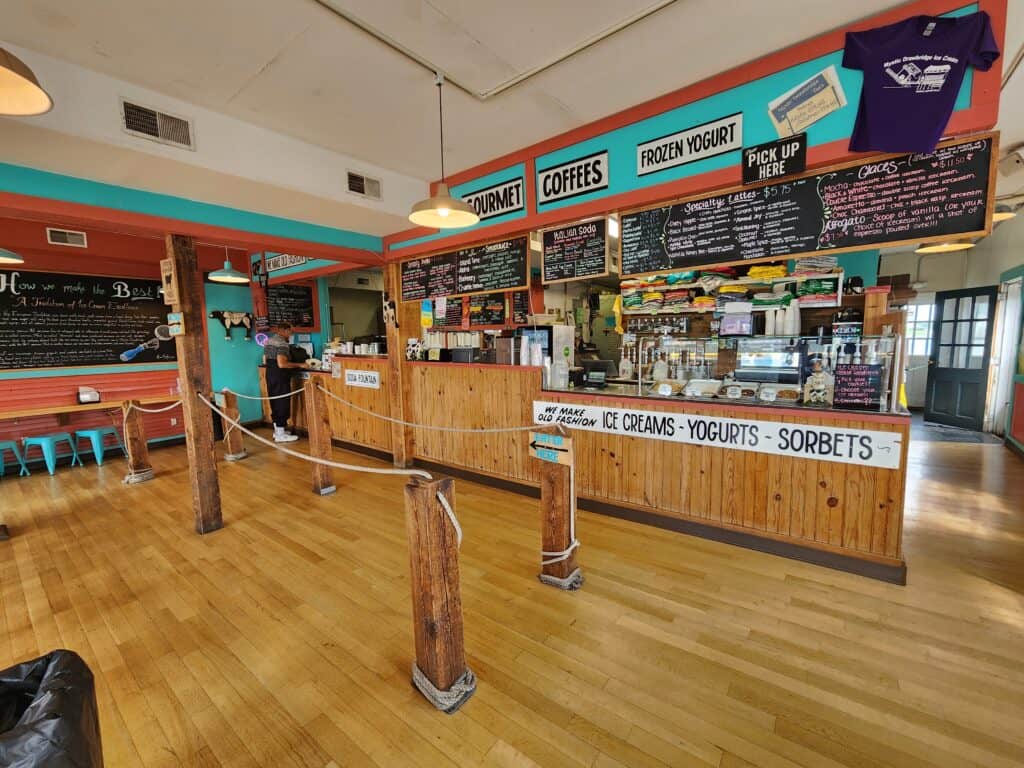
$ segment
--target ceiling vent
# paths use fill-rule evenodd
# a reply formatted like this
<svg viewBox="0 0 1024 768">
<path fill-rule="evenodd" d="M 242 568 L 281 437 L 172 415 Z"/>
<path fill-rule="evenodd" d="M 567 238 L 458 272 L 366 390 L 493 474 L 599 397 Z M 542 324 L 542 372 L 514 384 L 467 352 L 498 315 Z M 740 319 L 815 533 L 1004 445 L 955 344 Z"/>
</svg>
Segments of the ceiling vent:
<svg viewBox="0 0 1024 768">
<path fill-rule="evenodd" d="M 347 177 L 348 192 L 365 197 L 380 200 L 381 198 L 381 181 L 348 170 Z"/>
<path fill-rule="evenodd" d="M 130 102 L 122 100 L 122 128 L 129 134 L 173 146 L 194 150 L 193 132 L 191 121 Z"/>
<path fill-rule="evenodd" d="M 82 248 L 88 248 L 86 232 L 52 228 L 46 227 L 47 243 L 54 245 Z"/>
</svg>

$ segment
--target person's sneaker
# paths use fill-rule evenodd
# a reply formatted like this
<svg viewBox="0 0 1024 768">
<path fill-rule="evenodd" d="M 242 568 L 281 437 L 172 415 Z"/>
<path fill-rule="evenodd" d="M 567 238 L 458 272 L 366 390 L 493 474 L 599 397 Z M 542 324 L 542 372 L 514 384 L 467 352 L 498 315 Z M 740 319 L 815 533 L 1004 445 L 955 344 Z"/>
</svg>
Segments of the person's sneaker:
<svg viewBox="0 0 1024 768">
<path fill-rule="evenodd" d="M 286 433 L 274 434 L 274 441 L 280 443 L 284 443 L 297 441 L 299 438 L 295 435 Z"/>
</svg>

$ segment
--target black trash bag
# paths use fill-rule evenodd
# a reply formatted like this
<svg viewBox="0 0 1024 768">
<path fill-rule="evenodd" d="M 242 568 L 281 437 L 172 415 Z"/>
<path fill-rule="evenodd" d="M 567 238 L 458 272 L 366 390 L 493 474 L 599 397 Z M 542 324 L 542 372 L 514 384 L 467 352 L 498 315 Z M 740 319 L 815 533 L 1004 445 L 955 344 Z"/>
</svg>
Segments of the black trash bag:
<svg viewBox="0 0 1024 768">
<path fill-rule="evenodd" d="M 93 673 L 76 653 L 65 650 L 55 650 L 43 657 L 0 671 L 0 766 L 12 768 L 102 768 L 103 760 Z"/>
</svg>

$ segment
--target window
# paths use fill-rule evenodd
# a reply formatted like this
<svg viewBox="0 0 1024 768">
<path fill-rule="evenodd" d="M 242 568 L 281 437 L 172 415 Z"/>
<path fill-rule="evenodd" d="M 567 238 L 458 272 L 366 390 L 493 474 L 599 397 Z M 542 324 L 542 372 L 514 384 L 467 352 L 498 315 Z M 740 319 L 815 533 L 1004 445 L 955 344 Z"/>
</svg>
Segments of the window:
<svg viewBox="0 0 1024 768">
<path fill-rule="evenodd" d="M 919 356 L 928 356 L 931 350 L 934 310 L 933 304 L 924 304 L 920 305 L 913 305 L 908 308 L 907 335 L 910 355 Z"/>
</svg>

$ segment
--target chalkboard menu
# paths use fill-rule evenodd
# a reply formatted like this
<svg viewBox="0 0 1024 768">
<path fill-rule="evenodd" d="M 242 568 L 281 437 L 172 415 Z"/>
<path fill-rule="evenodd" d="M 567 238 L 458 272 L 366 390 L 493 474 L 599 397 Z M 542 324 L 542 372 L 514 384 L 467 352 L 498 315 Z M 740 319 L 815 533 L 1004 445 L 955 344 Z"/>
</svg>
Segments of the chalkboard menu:
<svg viewBox="0 0 1024 768">
<path fill-rule="evenodd" d="M 883 377 L 883 366 L 878 364 L 837 364 L 834 371 L 835 377 L 833 404 L 836 407 L 879 410 L 884 390 Z"/>
<path fill-rule="evenodd" d="M 311 285 L 290 284 L 268 285 L 267 296 L 270 326 L 275 326 L 286 322 L 296 328 L 313 328 L 315 323 L 314 300 L 314 289 Z"/>
<path fill-rule="evenodd" d="M 513 314 L 512 323 L 518 325 L 525 325 L 528 321 L 528 317 L 530 313 L 529 298 L 529 290 L 517 291 L 512 294 L 512 310 Z"/>
<path fill-rule="evenodd" d="M 692 200 L 621 216 L 622 275 L 632 275 L 763 258 L 784 258 L 835 249 L 854 249 L 867 246 L 983 232 L 990 193 L 991 136 L 947 144 L 930 154 L 911 154 L 854 164 L 794 180 Z"/>
<path fill-rule="evenodd" d="M 449 253 L 403 262 L 401 268 L 402 301 L 408 301 L 523 288 L 528 285 L 528 237 L 519 237 L 494 243 L 476 246 Z"/>
<path fill-rule="evenodd" d="M 167 329 L 167 308 L 158 292 L 160 281 L 0 270 L 0 369 L 117 365 L 175 361 L 177 348 Z"/>
<path fill-rule="evenodd" d="M 608 246 L 606 234 L 607 221 L 602 218 L 557 229 L 547 230 L 543 234 L 542 281 L 546 284 L 587 278 L 602 277 L 608 274 Z"/>
<path fill-rule="evenodd" d="M 489 293 L 487 294 L 473 295 L 469 297 L 469 326 L 505 325 L 505 307 L 506 293 Z"/>
<path fill-rule="evenodd" d="M 455 298 L 444 301 L 435 301 L 434 306 L 434 328 L 446 327 L 445 328 L 461 327 L 463 319 L 463 298 Z M 443 312 L 441 311 L 443 302 Z"/>
</svg>

